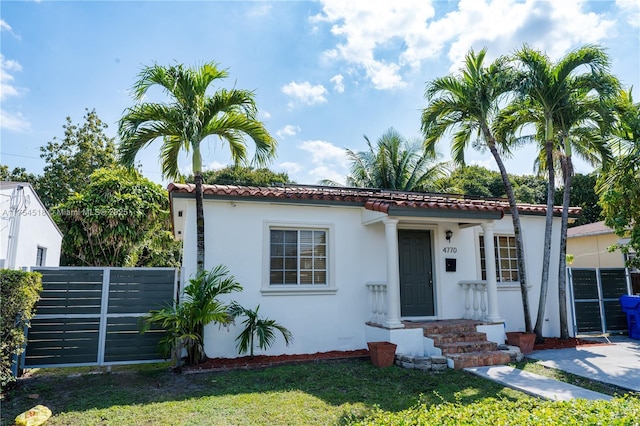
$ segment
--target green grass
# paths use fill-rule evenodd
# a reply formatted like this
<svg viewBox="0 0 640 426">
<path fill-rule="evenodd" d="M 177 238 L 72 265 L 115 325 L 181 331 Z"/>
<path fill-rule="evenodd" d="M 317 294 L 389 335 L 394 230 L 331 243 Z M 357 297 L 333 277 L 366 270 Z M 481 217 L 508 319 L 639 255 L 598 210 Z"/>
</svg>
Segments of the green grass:
<svg viewBox="0 0 640 426">
<path fill-rule="evenodd" d="M 111 372 L 64 368 L 40 370 L 20 380 L 19 386 L 4 396 L 1 413 L 2 425 L 10 425 L 18 414 L 38 404 L 47 405 L 55 413 L 47 425 L 337 425 L 363 421 L 373 415 L 403 413 L 422 407 L 472 406 L 496 399 L 518 404 L 532 399 L 526 395 L 461 371 L 425 372 L 394 367 L 378 369 L 365 360 L 350 360 L 274 367 L 266 369 L 217 373 L 177 374 L 170 371 L 167 364 L 114 367 Z M 535 368 L 524 363 L 525 369 Z"/>
</svg>

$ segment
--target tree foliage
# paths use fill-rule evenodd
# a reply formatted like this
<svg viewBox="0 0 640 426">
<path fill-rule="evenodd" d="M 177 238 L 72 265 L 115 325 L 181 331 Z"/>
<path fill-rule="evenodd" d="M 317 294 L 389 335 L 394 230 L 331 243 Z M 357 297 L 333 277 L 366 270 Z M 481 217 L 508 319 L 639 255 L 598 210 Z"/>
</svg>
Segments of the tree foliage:
<svg viewBox="0 0 640 426">
<path fill-rule="evenodd" d="M 275 335 L 275 331 L 279 331 L 283 337 L 287 346 L 293 338 L 291 332 L 285 327 L 272 319 L 261 317 L 259 313 L 260 304 L 254 310 L 245 308 L 234 301 L 229 308 L 229 314 L 234 318 L 241 316 L 246 317 L 242 322 L 244 327 L 236 339 L 238 352 L 240 355 L 250 350 L 250 358 L 254 357 L 255 338 L 257 338 L 258 347 L 265 350 L 272 346 L 276 339 Z"/>
<path fill-rule="evenodd" d="M 20 167 L 16 167 L 11 171 L 7 165 L 0 165 L 0 181 L 26 182 L 31 184 L 35 187 L 37 185 L 38 177 L 32 173 L 28 173 L 25 168 Z"/>
<path fill-rule="evenodd" d="M 65 265 L 90 266 L 178 266 L 180 262 L 180 246 L 168 230 L 169 226 L 168 197 L 165 189 L 143 177 L 137 171 L 118 167 L 106 169 L 98 169 L 90 175 L 89 183 L 82 191 L 73 195 L 53 209 L 53 216 L 63 232 L 61 263 Z"/>
<path fill-rule="evenodd" d="M 0 269 L 0 314 L 1 325 L 0 330 L 0 384 L 3 388 L 14 379 L 11 373 L 12 356 L 22 353 L 25 340 L 24 327 L 28 325 L 34 313 L 34 307 L 42 290 L 41 275 L 35 272 L 27 272 L 4 269 Z"/>
<path fill-rule="evenodd" d="M 347 185 L 356 187 L 377 188 L 408 191 L 422 191 L 433 190 L 435 181 L 444 175 L 446 170 L 444 163 L 437 163 L 435 154 L 423 152 L 418 142 L 412 143 L 408 141 L 394 129 L 390 127 L 378 140 L 374 146 L 368 138 L 364 137 L 367 143 L 368 151 L 358 152 L 347 150 L 348 157 L 351 162 L 350 173 L 347 177 Z"/>
<path fill-rule="evenodd" d="M 159 325 L 168 333 L 159 343 L 161 352 L 165 358 L 171 358 L 179 369 L 182 365 L 182 356 L 183 348 L 187 353 L 187 364 L 192 365 L 200 362 L 205 358 L 204 347 L 204 327 L 210 323 L 229 324 L 233 319 L 228 312 L 229 306 L 219 300 L 219 296 L 242 290 L 241 286 L 223 265 L 219 265 L 210 271 L 199 271 L 195 277 L 189 280 L 179 303 L 162 309 L 149 312 L 143 319 L 142 333 L 146 331 L 154 324 Z"/>
<path fill-rule="evenodd" d="M 116 166 L 115 147 L 114 139 L 107 136 L 105 132 L 108 126 L 100 119 L 94 110 L 87 110 L 82 124 L 73 124 L 70 117 L 66 117 L 66 123 L 63 127 L 65 136 L 61 139 L 55 138 L 44 146 L 40 148 L 41 156 L 45 161 L 44 174 L 39 178 L 35 189 L 44 204 L 48 209 L 65 201 L 68 197 L 83 190 L 89 182 L 90 175 L 97 169 Z"/>
<path fill-rule="evenodd" d="M 582 213 L 569 227 L 577 226 L 600 221 L 601 217 L 602 208 L 599 204 L 599 196 L 596 191 L 598 176 L 595 172 L 588 174 L 575 174 L 571 183 L 571 187 L 570 206 L 582 207 Z M 563 187 L 555 191 L 554 203 L 561 206 L 564 191 Z"/>
<path fill-rule="evenodd" d="M 275 184 L 280 184 L 293 183 L 286 172 L 277 173 L 267 168 L 255 168 L 251 166 L 231 165 L 221 169 L 204 171 L 202 173 L 203 183 L 208 184 L 236 185 L 249 186 L 271 186 Z M 186 178 L 187 183 L 195 183 L 195 177 L 191 175 Z"/>
<path fill-rule="evenodd" d="M 201 144 L 214 137 L 227 144 L 234 162 L 239 165 L 248 159 L 246 138 L 251 139 L 255 144 L 254 160 L 257 165 L 266 165 L 275 154 L 276 142 L 257 118 L 257 110 L 253 91 L 220 88 L 212 95 L 206 94 L 212 85 L 227 77 L 228 71 L 219 69 L 216 63 L 210 62 L 197 67 L 190 68 L 180 64 L 166 67 L 155 64 L 144 68 L 133 88 L 136 104 L 126 110 L 119 123 L 119 134 L 121 141 L 119 151 L 121 163 L 128 167 L 133 166 L 138 152 L 160 137 L 163 142 L 160 154 L 163 176 L 174 179 L 179 179 L 178 154 L 183 151 L 191 155 L 195 186 L 196 216 L 196 262 L 198 270 L 203 270 L 205 261 L 203 192 L 202 187 L 202 163 Z M 144 102 L 145 95 L 151 87 L 158 87 L 168 95 L 168 103 Z"/>
<path fill-rule="evenodd" d="M 628 243 L 616 245 L 623 253 L 627 254 L 631 252 L 640 253 L 640 107 L 640 103 L 634 103 L 630 89 L 627 93 L 622 90 L 613 105 L 617 118 L 611 136 L 610 143 L 614 148 L 616 155 L 612 164 L 605 169 L 598 182 L 598 190 L 601 196 L 600 200 L 606 225 L 612 228 L 619 237 L 629 239 Z M 636 267 L 640 266 L 640 257 L 636 257 L 628 263 Z"/>
</svg>

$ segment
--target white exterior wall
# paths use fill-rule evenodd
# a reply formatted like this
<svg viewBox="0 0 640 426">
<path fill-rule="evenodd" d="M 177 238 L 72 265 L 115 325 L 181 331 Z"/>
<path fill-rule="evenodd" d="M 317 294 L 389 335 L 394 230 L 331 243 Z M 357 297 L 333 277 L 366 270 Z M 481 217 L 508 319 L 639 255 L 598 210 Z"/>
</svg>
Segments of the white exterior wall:
<svg viewBox="0 0 640 426">
<path fill-rule="evenodd" d="M 59 266 L 62 238 L 61 234 L 30 185 L 23 184 L 23 190 L 29 198 L 29 203 L 25 211 L 16 217 L 11 217 L 9 206 L 11 194 L 15 186 L 15 182 L 11 185 L 0 188 L 0 259 L 4 259 L 4 267 L 10 267 L 16 269 L 35 266 L 38 246 L 46 249 L 45 266 Z M 7 258 L 9 250 L 9 235 L 12 220 L 17 221 L 16 232 L 17 238 L 15 260 L 13 265 L 8 265 Z"/>
<path fill-rule="evenodd" d="M 228 300 L 235 300 L 245 307 L 254 309 L 259 303 L 261 314 L 277 321 L 289 329 L 295 338 L 288 348 L 280 336 L 270 350 L 263 352 L 256 348 L 257 354 L 310 353 L 335 350 L 366 349 L 365 324 L 371 316 L 367 282 L 386 282 L 386 251 L 385 232 L 383 223 L 362 225 L 362 208 L 241 201 L 205 200 L 205 225 L 206 269 L 223 263 L 244 287 L 242 292 L 229 295 Z M 280 226 L 313 225 L 329 228 L 329 272 L 337 290 L 334 294 L 311 295 L 303 293 L 292 295 L 272 295 L 261 292 L 264 280 L 268 280 L 268 266 L 263 265 L 269 254 L 269 242 L 264 233 L 270 223 Z M 465 280 L 479 280 L 481 276 L 478 237 L 482 230 L 480 226 L 458 228 L 458 221 L 416 218 L 400 218 L 399 229 L 425 229 L 431 231 L 436 315 L 433 319 L 447 319 L 462 318 L 464 314 L 464 292 L 457 282 Z M 537 312 L 544 231 L 544 216 L 522 216 L 522 223 L 530 290 L 529 295 L 533 324 Z M 184 282 L 196 271 L 195 200 L 176 197 L 173 201 L 174 213 L 181 209 L 185 217 L 184 236 Z M 505 321 L 506 331 L 524 330 L 524 323 L 519 285 L 498 285 L 499 314 Z M 205 351 L 208 357 L 238 357 L 234 340 L 241 330 L 237 325 L 227 329 L 211 324 L 205 331 Z M 544 334 L 548 336 L 559 336 L 556 273 L 551 273 Z M 495 234 L 513 234 L 510 215 L 495 222 Z M 557 271 L 558 239 L 554 233 L 551 271 Z M 457 259 L 457 271 L 445 272 L 445 258 Z M 449 229 L 454 232 L 451 241 L 447 242 L 444 232 Z"/>
</svg>

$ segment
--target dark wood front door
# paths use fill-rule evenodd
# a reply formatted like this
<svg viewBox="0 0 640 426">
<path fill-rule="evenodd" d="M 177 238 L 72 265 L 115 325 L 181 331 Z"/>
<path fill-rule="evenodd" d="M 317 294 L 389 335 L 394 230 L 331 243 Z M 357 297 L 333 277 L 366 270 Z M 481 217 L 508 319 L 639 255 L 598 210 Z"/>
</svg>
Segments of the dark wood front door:
<svg viewBox="0 0 640 426">
<path fill-rule="evenodd" d="M 401 311 L 401 316 L 434 316 L 434 297 L 430 231 L 398 230 L 399 246 L 399 268 Z"/>
</svg>

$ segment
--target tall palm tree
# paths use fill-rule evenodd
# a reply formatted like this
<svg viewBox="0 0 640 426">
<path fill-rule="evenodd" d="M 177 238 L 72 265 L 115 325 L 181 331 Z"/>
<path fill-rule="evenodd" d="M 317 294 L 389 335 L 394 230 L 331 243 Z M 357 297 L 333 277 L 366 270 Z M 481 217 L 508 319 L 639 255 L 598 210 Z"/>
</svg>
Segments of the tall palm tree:
<svg viewBox="0 0 640 426">
<path fill-rule="evenodd" d="M 597 188 L 600 198 L 606 225 L 614 229 L 618 236 L 629 239 L 628 243 L 617 245 L 624 255 L 631 252 L 640 253 L 640 191 L 637 186 L 640 181 L 640 102 L 634 104 L 631 89 L 627 91 L 620 90 L 619 95 L 612 104 L 611 110 L 615 112 L 616 120 L 611 130 L 609 143 L 614 153 L 614 159 L 603 171 L 599 179 Z M 640 257 L 628 258 L 628 266 L 640 267 Z"/>
<path fill-rule="evenodd" d="M 474 148 L 490 151 L 499 169 L 509 203 L 515 237 L 525 326 L 527 332 L 532 332 L 523 244 L 519 214 L 512 186 L 501 156 L 509 153 L 509 147 L 505 140 L 498 140 L 493 133 L 494 121 L 500 110 L 500 103 L 513 89 L 513 73 L 506 58 L 500 57 L 488 66 L 483 65 L 487 49 L 483 49 L 476 54 L 472 49 L 466 56 L 464 67 L 459 75 L 451 75 L 433 80 L 427 85 L 425 96 L 430 103 L 422 112 L 422 130 L 425 138 L 424 147 L 432 151 L 437 143 L 447 131 L 454 131 L 451 149 L 453 160 L 459 164 L 464 164 L 464 151 L 471 143 Z"/>
<path fill-rule="evenodd" d="M 435 181 L 446 173 L 446 167 L 444 163 L 435 163 L 436 155 L 422 151 L 419 143 L 411 143 L 404 139 L 395 129 L 390 128 L 379 138 L 374 148 L 368 137 L 364 135 L 369 151 L 357 152 L 347 149 L 347 154 L 351 162 L 350 174 L 347 178 L 347 185 L 351 186 L 409 191 L 431 189 Z"/>
<path fill-rule="evenodd" d="M 589 106 L 594 106 L 587 94 L 594 91 L 601 102 L 617 89 L 617 80 L 608 73 L 609 65 L 609 58 L 601 47 L 586 45 L 569 53 L 554 64 L 546 54 L 524 45 L 522 49 L 515 53 L 514 58 L 522 67 L 517 76 L 518 88 L 521 97 L 522 105 L 537 112 L 535 122 L 543 129 L 544 139 L 544 160 L 548 174 L 548 188 L 542 277 L 537 319 L 535 329 L 538 339 L 542 339 L 542 330 L 548 289 L 553 211 L 553 195 L 555 191 L 555 158 L 557 158 L 561 167 L 564 188 L 561 227 L 561 241 L 558 277 L 559 308 L 561 337 L 568 338 L 568 329 L 566 305 L 566 237 L 571 179 L 573 175 L 573 148 L 576 141 L 585 139 L 581 137 L 576 138 L 577 128 L 586 129 L 580 124 L 590 121 Z M 586 72 L 580 72 L 584 67 Z"/>
<path fill-rule="evenodd" d="M 197 270 L 203 270 L 205 258 L 201 144 L 213 136 L 228 144 L 232 158 L 237 164 L 247 159 L 246 136 L 255 142 L 255 162 L 261 165 L 267 163 L 275 154 L 276 141 L 271 137 L 261 122 L 257 120 L 257 110 L 253 92 L 239 89 L 217 89 L 213 95 L 206 94 L 213 83 L 228 76 L 227 70 L 219 70 L 216 63 L 210 62 L 194 68 L 188 68 L 180 64 L 167 67 L 156 65 L 145 67 L 141 72 L 133 88 L 134 98 L 138 103 L 126 110 L 119 123 L 119 134 L 121 141 L 119 149 L 121 162 L 130 168 L 134 164 L 136 155 L 140 150 L 159 138 L 163 141 L 160 156 L 163 176 L 172 179 L 179 178 L 178 156 L 183 151 L 191 155 L 195 184 L 197 234 Z M 169 103 L 155 103 L 143 101 L 149 89 L 158 85 L 170 98 Z"/>
</svg>

